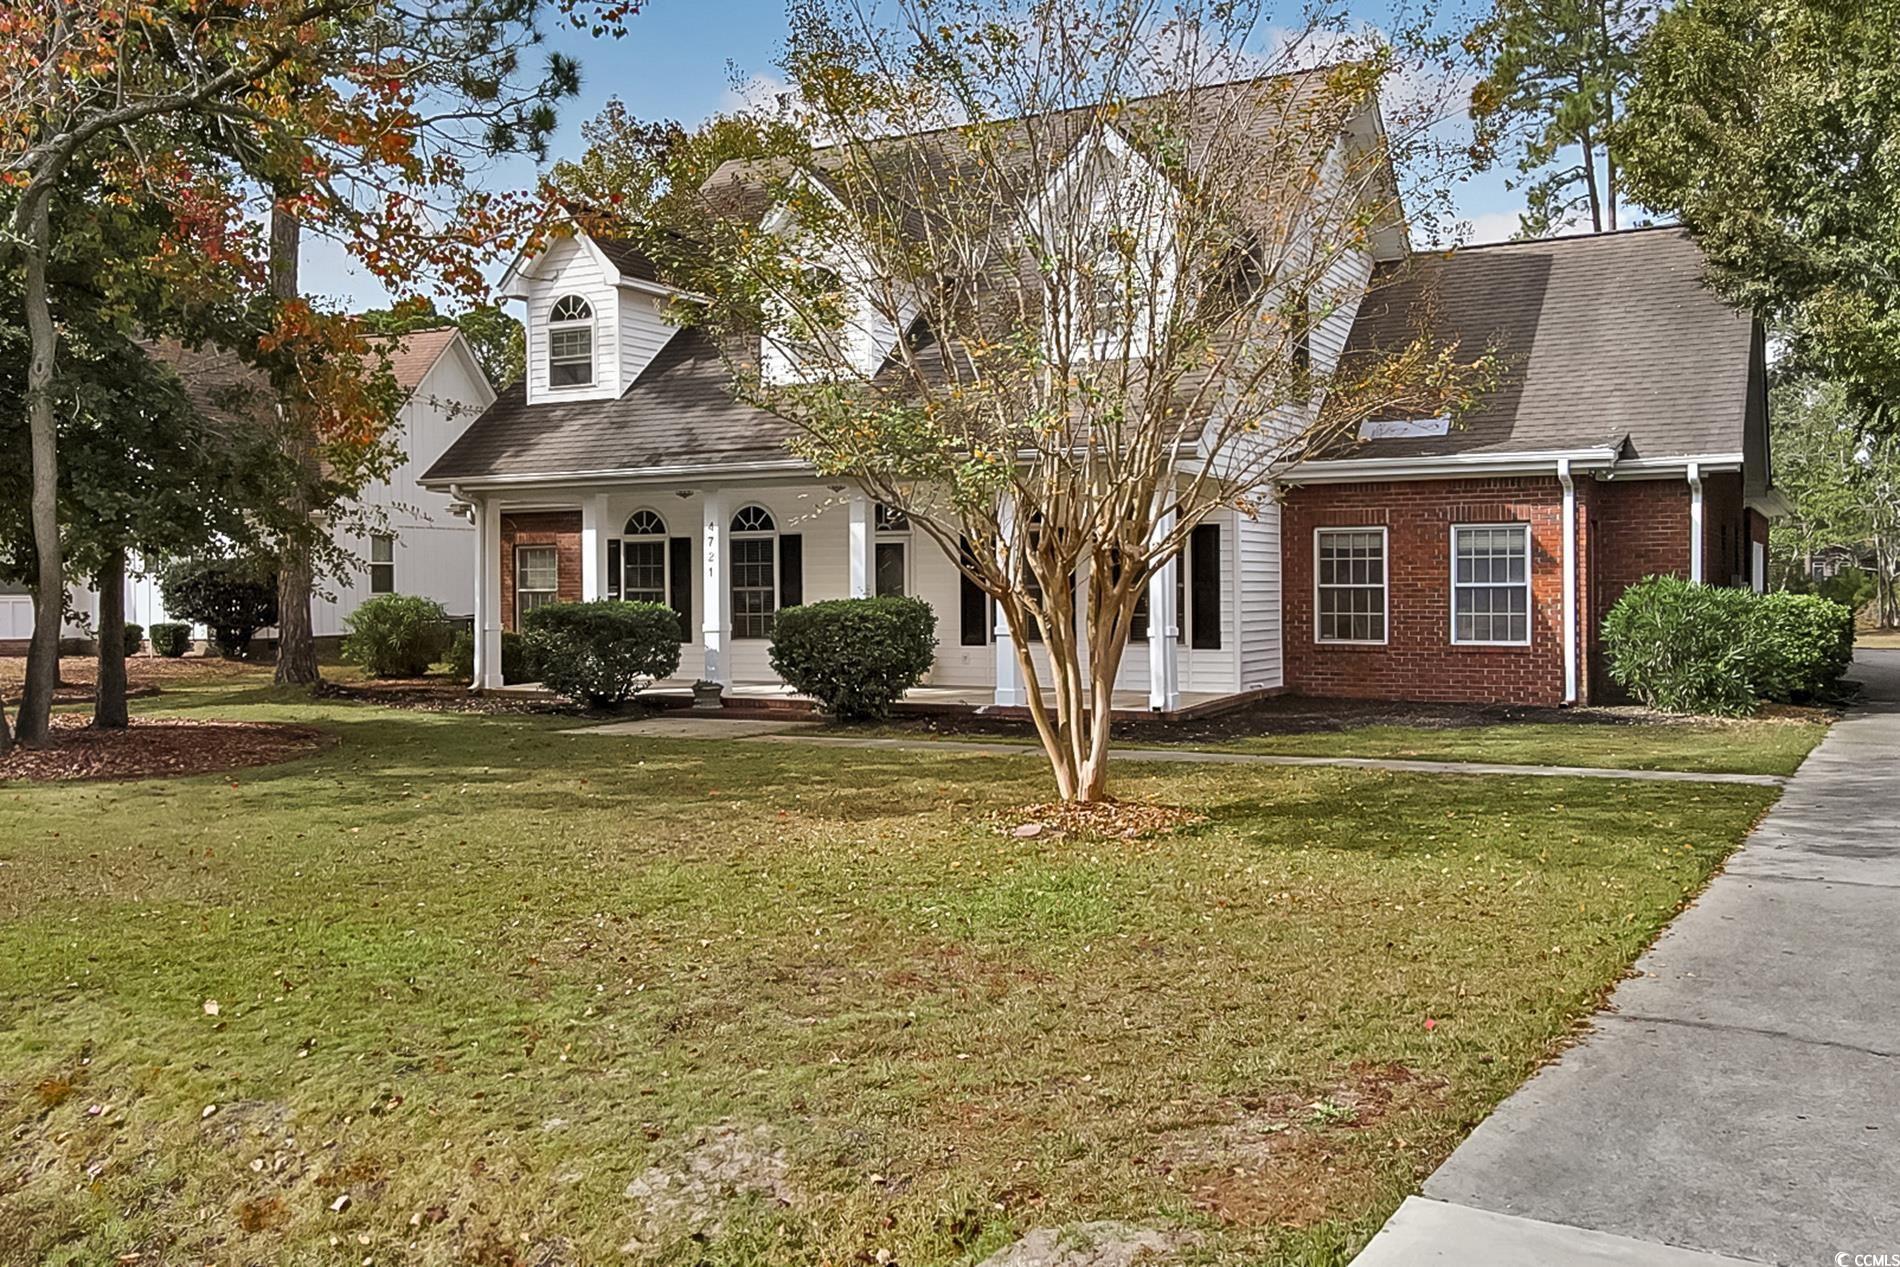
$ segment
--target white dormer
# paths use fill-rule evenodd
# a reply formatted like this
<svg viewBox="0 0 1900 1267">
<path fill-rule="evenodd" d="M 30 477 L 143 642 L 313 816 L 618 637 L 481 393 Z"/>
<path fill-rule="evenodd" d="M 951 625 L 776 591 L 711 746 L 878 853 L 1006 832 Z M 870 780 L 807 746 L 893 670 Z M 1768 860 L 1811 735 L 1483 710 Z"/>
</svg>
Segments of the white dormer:
<svg viewBox="0 0 1900 1267">
<path fill-rule="evenodd" d="M 555 235 L 536 256 L 518 258 L 501 281 L 500 296 L 524 303 L 527 359 L 525 391 L 528 404 L 612 400 L 625 393 L 677 330 L 666 318 L 667 307 L 678 291 L 629 270 L 633 258 L 616 247 L 611 252 L 583 231 L 571 226 Z"/>
</svg>

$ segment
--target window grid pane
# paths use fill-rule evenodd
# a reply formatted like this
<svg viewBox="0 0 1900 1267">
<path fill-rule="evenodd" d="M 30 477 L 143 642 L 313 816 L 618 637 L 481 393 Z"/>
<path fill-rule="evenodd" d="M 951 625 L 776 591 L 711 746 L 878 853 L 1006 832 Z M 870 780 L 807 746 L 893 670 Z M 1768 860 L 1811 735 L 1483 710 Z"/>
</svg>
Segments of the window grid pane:
<svg viewBox="0 0 1900 1267">
<path fill-rule="evenodd" d="M 1464 643 L 1528 643 L 1530 634 L 1529 533 L 1527 525 L 1491 527 L 1459 527 L 1454 529 L 1453 610 L 1453 641 Z"/>
<path fill-rule="evenodd" d="M 517 622 L 533 611 L 557 602 L 558 582 L 558 551 L 554 546 L 542 547 L 523 547 L 517 550 L 516 565 L 517 597 Z"/>
<path fill-rule="evenodd" d="M 776 604 L 775 567 L 776 539 L 769 537 L 735 538 L 731 543 L 731 595 L 733 636 L 737 638 L 765 638 L 770 636 Z"/>
<path fill-rule="evenodd" d="M 666 543 L 662 540 L 632 540 L 622 544 L 623 579 L 622 595 L 626 601 L 666 605 Z"/>
<path fill-rule="evenodd" d="M 1386 571 L 1384 535 L 1377 530 L 1331 530 L 1318 533 L 1317 570 L 1318 639 L 1322 641 L 1360 642 L 1382 642 L 1386 636 Z"/>
<path fill-rule="evenodd" d="M 907 583 L 906 546 L 901 542 L 878 542 L 875 547 L 875 594 L 879 597 L 901 597 L 905 595 Z"/>
</svg>

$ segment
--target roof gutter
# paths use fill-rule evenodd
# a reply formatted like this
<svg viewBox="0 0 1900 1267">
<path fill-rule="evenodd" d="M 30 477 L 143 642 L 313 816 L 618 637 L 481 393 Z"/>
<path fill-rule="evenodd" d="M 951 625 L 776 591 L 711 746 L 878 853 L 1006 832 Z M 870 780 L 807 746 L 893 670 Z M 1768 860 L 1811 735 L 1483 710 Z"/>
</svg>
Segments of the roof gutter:
<svg viewBox="0 0 1900 1267">
<path fill-rule="evenodd" d="M 1291 483 L 1350 483 L 1413 479 L 1508 475 L 1549 475 L 1561 461 L 1574 471 L 1610 470 L 1618 465 L 1618 451 L 1613 447 L 1600 447 L 1587 449 L 1489 454 L 1471 454 L 1425 457 L 1310 460 L 1293 465 L 1277 478 Z"/>
<path fill-rule="evenodd" d="M 425 477 L 418 483 L 434 492 L 461 488 L 477 490 L 504 490 L 514 488 L 556 486 L 589 486 L 602 483 L 635 484 L 684 479 L 704 479 L 739 474 L 816 474 L 810 463 L 792 457 L 760 460 L 711 463 L 691 463 L 597 470 L 554 471 L 481 477 Z"/>
</svg>

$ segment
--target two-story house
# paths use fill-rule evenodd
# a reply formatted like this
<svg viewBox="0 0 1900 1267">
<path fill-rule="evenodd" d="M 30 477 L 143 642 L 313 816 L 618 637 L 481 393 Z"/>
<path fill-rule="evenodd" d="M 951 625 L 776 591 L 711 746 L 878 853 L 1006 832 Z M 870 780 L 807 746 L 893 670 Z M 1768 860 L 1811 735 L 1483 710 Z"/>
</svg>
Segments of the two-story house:
<svg viewBox="0 0 1900 1267">
<path fill-rule="evenodd" d="M 1592 697 L 1595 627 L 1621 588 L 1651 571 L 1761 585 L 1770 492 L 1761 332 L 1702 286 L 1700 253 L 1681 231 L 1663 229 L 1446 252 L 1414 252 L 1396 219 L 1370 236 L 1347 302 L 1329 307 L 1302 350 L 1322 377 L 1344 356 L 1372 356 L 1420 324 L 1497 349 L 1503 377 L 1467 419 L 1383 419 L 1279 472 L 1268 495 L 1213 513 L 1150 585 L 1150 611 L 1171 613 L 1131 646 L 1117 677 L 1118 701 L 1170 716 L 1272 691 L 1560 704 Z M 509 269 L 501 293 L 525 308 L 529 368 L 424 475 L 422 484 L 468 504 L 475 522 L 477 687 L 500 686 L 499 636 L 542 603 L 608 597 L 666 603 L 681 615 L 681 683 L 702 677 L 741 692 L 782 689 L 767 660 L 772 617 L 779 608 L 824 598 L 900 593 L 926 599 L 938 612 L 939 647 L 928 682 L 940 698 L 1007 707 L 1022 703 L 1013 649 L 981 592 L 937 546 L 846 482 L 823 479 L 790 451 L 790 423 L 736 399 L 728 360 L 710 335 L 666 318 L 678 294 L 636 249 L 573 228 Z M 1333 145 L 1354 145 L 1377 125 L 1376 112 L 1347 119 Z M 873 364 L 900 334 L 894 325 L 864 334 Z M 775 209 L 751 207 L 767 232 Z"/>
</svg>

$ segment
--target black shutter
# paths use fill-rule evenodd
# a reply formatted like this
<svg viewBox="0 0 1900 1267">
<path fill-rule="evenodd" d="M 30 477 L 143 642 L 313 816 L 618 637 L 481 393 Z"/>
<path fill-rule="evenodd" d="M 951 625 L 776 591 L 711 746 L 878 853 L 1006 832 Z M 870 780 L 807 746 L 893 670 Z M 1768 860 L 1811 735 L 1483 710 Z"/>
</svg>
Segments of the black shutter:
<svg viewBox="0 0 1900 1267">
<path fill-rule="evenodd" d="M 988 596 L 979 585 L 960 569 L 960 604 L 961 646 L 986 646 L 990 639 L 990 624 Z M 961 539 L 960 548 L 964 566 L 975 566 L 975 552 L 967 539 Z"/>
<path fill-rule="evenodd" d="M 694 642 L 692 631 L 692 576 L 694 565 L 693 537 L 671 537 L 669 541 L 669 597 L 671 605 L 678 616 L 681 643 Z"/>
<path fill-rule="evenodd" d="M 798 534 L 782 534 L 779 538 L 779 604 L 781 608 L 803 605 L 802 577 L 802 537 Z"/>
<path fill-rule="evenodd" d="M 1222 569 L 1220 524 L 1203 522 L 1192 530 L 1190 556 L 1192 600 L 1192 621 L 1191 644 L 1193 649 L 1214 650 L 1222 647 Z"/>
<path fill-rule="evenodd" d="M 621 542 L 616 538 L 606 541 L 606 567 L 607 571 L 605 589 L 608 599 L 619 600 L 622 596 Z"/>
</svg>

